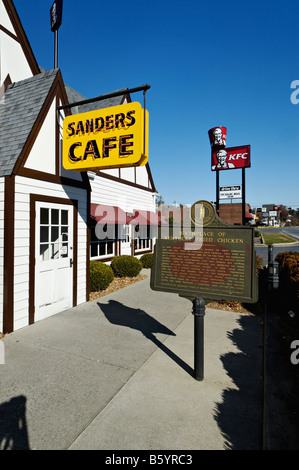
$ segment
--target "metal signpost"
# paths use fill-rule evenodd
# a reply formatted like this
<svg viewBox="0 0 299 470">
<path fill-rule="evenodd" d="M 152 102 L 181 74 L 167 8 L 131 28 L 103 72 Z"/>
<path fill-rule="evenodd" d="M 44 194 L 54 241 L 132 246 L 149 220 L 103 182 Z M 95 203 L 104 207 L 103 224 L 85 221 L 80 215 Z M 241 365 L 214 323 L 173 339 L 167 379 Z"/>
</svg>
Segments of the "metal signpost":
<svg viewBox="0 0 299 470">
<path fill-rule="evenodd" d="M 241 196 L 242 200 L 242 224 L 245 225 L 245 173 L 245 169 L 251 166 L 250 157 L 250 145 L 226 148 L 227 130 L 224 126 L 218 126 L 220 127 L 213 128 L 208 131 L 209 136 L 212 149 L 211 162 L 211 167 L 212 171 L 216 171 L 216 211 L 219 216 L 219 171 L 223 170 L 238 169 L 242 169 L 242 192 Z"/>
<path fill-rule="evenodd" d="M 55 33 L 54 40 L 54 69 L 58 68 L 58 29 L 60 28 L 62 21 L 63 0 L 55 0 L 50 10 L 50 15 L 51 31 Z"/>
<path fill-rule="evenodd" d="M 192 205 L 190 213 L 191 224 L 189 234 L 186 230 L 178 237 L 164 237 L 165 228 L 160 227 L 159 234 L 155 247 L 153 267 L 151 271 L 151 286 L 153 290 L 175 293 L 190 300 L 193 304 L 194 326 L 194 356 L 195 371 L 194 375 L 197 380 L 203 380 L 203 323 L 205 312 L 205 300 L 233 300 L 250 303 L 257 303 L 258 289 L 256 270 L 256 259 L 254 247 L 254 229 L 250 226 L 238 227 L 229 225 L 220 220 L 213 205 L 207 201 L 199 201 Z M 198 227 L 194 214 L 197 206 L 201 206 L 203 210 L 202 226 Z"/>
</svg>

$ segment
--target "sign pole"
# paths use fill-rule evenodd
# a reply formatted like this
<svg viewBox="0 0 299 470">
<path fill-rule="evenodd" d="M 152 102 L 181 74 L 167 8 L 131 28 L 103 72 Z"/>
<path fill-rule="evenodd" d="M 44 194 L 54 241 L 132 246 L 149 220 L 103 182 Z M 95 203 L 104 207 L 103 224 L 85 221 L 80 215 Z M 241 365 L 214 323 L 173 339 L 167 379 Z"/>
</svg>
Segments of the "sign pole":
<svg viewBox="0 0 299 470">
<path fill-rule="evenodd" d="M 219 217 L 219 170 L 216 170 L 216 212 Z"/>
<path fill-rule="evenodd" d="M 54 69 L 58 68 L 58 29 L 60 28 L 62 21 L 63 0 L 54 0 L 54 2 L 50 10 L 50 17 L 51 31 L 54 32 Z"/>
<path fill-rule="evenodd" d="M 58 30 L 55 31 L 54 40 L 54 69 L 58 68 Z"/>
<path fill-rule="evenodd" d="M 193 301 L 193 310 L 192 312 L 194 316 L 194 378 L 199 381 L 202 381 L 204 377 L 204 324 L 205 306 L 205 302 L 202 298 L 196 297 Z"/>
</svg>

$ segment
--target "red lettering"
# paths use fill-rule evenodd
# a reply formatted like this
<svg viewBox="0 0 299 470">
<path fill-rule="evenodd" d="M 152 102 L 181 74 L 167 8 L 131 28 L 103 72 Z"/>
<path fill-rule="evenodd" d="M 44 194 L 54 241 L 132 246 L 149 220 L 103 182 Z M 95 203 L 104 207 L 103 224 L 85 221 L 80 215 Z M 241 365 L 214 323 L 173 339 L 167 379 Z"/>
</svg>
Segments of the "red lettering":
<svg viewBox="0 0 299 470">
<path fill-rule="evenodd" d="M 109 153 L 110 149 L 112 149 L 116 148 L 116 144 L 110 144 L 110 142 L 112 142 L 116 141 L 116 137 L 111 137 L 113 138 L 107 138 L 103 139 L 103 158 L 107 158 L 109 157 Z"/>
<path fill-rule="evenodd" d="M 122 136 L 121 136 L 119 140 L 119 155 L 122 156 L 129 155 L 133 154 L 133 150 L 127 150 L 127 147 L 131 147 L 133 146 L 133 142 L 128 142 L 127 139 L 131 139 L 133 138 L 133 134 L 128 135 Z"/>
</svg>

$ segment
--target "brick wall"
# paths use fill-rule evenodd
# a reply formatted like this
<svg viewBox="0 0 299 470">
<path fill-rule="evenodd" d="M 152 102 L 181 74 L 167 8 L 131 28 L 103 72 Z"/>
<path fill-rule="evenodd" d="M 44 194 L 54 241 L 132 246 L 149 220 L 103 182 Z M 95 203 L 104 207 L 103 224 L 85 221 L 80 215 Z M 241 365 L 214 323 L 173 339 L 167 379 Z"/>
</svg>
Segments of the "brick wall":
<svg viewBox="0 0 299 470">
<path fill-rule="evenodd" d="M 241 224 L 242 226 L 242 203 L 229 203 L 227 204 L 219 204 L 219 216 L 221 220 L 231 225 L 237 224 Z M 245 211 L 249 212 L 249 205 L 245 203 Z"/>
</svg>

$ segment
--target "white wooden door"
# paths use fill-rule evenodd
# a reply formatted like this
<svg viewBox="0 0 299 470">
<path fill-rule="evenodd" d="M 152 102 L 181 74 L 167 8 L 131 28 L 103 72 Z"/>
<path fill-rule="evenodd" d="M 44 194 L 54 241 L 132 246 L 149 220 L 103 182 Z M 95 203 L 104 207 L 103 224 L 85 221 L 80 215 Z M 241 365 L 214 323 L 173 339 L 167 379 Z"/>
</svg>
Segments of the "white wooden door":
<svg viewBox="0 0 299 470">
<path fill-rule="evenodd" d="M 36 244 L 35 289 L 35 321 L 41 320 L 69 308 L 73 306 L 73 206 L 59 204 L 40 202 L 36 202 Z"/>
</svg>

